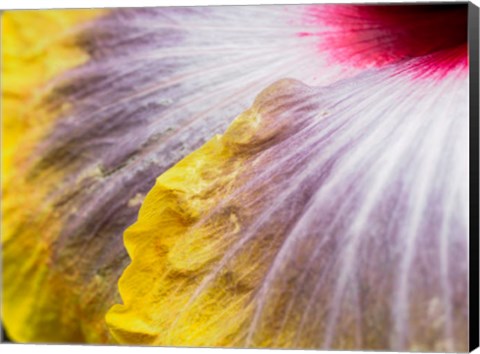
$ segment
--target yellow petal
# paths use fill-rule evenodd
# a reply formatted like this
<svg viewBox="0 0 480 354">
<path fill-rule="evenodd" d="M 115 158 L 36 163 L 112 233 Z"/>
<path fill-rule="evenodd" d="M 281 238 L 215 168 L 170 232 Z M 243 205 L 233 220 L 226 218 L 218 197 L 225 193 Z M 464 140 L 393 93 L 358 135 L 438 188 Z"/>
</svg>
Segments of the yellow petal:
<svg viewBox="0 0 480 354">
<path fill-rule="evenodd" d="M 2 308 L 2 319 L 11 338 L 19 342 L 68 341 L 74 341 L 77 335 L 65 319 L 74 316 L 74 299 L 62 299 L 72 313 L 64 314 L 55 309 L 60 305 L 52 300 L 42 288 L 51 264 L 51 247 L 59 232 L 59 216 L 53 205 L 45 204 L 46 192 L 56 184 L 61 174 L 57 171 L 44 174 L 41 185 L 30 183 L 28 171 L 33 149 L 49 131 L 57 115 L 47 111 L 37 103 L 48 93 L 48 82 L 56 76 L 87 61 L 89 56 L 72 40 L 72 31 L 81 24 L 101 14 L 101 10 L 39 10 L 35 11 L 6 11 L 2 15 L 2 214 L 3 279 Z M 34 210 L 30 206 L 43 204 L 42 208 Z M 35 317 L 33 313 L 40 313 L 43 318 Z M 49 283 L 53 289 L 60 284 Z"/>
</svg>

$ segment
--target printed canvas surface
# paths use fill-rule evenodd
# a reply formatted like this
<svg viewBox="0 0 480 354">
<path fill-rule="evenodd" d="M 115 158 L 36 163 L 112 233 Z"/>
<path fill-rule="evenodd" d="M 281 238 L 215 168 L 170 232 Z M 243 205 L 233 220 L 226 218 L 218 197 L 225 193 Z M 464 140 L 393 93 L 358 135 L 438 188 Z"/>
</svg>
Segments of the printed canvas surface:
<svg viewBox="0 0 480 354">
<path fill-rule="evenodd" d="M 468 106 L 467 5 L 318 5 L 132 8 L 128 9 L 7 11 L 2 14 L 2 322 L 11 341 L 29 343 L 94 343 L 178 346 L 247 347 L 460 352 L 468 350 L 469 111 Z"/>
</svg>

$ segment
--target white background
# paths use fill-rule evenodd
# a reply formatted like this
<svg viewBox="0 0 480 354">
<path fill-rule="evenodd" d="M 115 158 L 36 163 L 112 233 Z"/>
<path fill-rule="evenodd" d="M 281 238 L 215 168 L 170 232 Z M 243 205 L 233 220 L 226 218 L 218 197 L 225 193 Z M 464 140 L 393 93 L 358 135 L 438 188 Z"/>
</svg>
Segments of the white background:
<svg viewBox="0 0 480 354">
<path fill-rule="evenodd" d="M 329 353 L 325 351 L 251 349 L 225 349 L 189 348 L 143 347 L 130 347 L 63 345 L 38 345 L 0 344 L 0 354 L 36 353 L 45 354 L 83 354 L 104 354 L 108 353 L 123 354 L 137 353 L 142 354 L 151 354 L 155 353 L 166 354 L 260 354 L 289 354 L 312 353 Z M 321 1 L 275 0 L 199 0 L 195 1 L 189 0 L 62 0 L 14 0 L 7 2 L 3 0 L 0 4 L 0 9 L 33 9 L 66 8 L 130 7 L 151 6 L 181 6 L 204 5 L 233 5 L 286 4 L 321 3 Z M 327 0 L 323 2 L 333 3 L 352 2 L 362 3 L 371 2 L 376 3 L 389 1 L 381 0 L 347 0 L 343 1 Z M 360 352 L 337 351 L 332 353 L 358 353 Z M 395 1 L 411 3 L 420 1 L 411 0 Z M 478 7 L 480 0 L 475 0 L 474 2 Z M 443 2 L 453 2 L 448 0 L 436 0 Z M 478 349 L 473 353 L 480 354 Z M 374 352 L 380 354 L 385 352 Z"/>
</svg>

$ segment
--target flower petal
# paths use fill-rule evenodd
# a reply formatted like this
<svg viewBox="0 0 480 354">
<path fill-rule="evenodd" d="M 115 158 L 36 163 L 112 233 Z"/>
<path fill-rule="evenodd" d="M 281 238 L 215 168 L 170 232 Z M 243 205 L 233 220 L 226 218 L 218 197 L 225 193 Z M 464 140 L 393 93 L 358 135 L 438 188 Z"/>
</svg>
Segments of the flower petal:
<svg viewBox="0 0 480 354">
<path fill-rule="evenodd" d="M 139 205 L 160 174 L 215 135 L 224 131 L 234 117 L 246 109 L 259 91 L 280 78 L 290 77 L 311 85 L 324 85 L 358 74 L 364 68 L 328 61 L 335 47 L 322 49 L 319 38 L 323 38 L 325 22 L 318 21 L 318 12 L 334 8 L 320 5 L 313 17 L 309 6 L 269 6 L 265 7 L 228 7 L 139 9 L 116 10 L 67 37 L 89 55 L 89 62 L 50 81 L 34 104 L 25 104 L 25 115 L 47 117 L 45 121 L 53 123 L 27 129 L 22 142 L 10 151 L 16 160 L 2 196 L 4 240 L 4 276 L 9 285 L 4 297 L 5 322 L 14 339 L 24 341 L 106 342 L 111 340 L 104 322 L 104 314 L 111 305 L 120 301 L 116 288 L 116 281 L 129 260 L 121 242 L 122 231 L 136 219 Z M 284 81 L 285 95 L 294 99 L 283 107 L 274 107 L 273 116 L 282 116 L 281 122 L 239 120 L 227 135 L 227 141 L 233 141 L 235 157 L 238 151 L 263 151 L 265 145 L 274 144 L 310 124 L 306 119 L 291 124 L 288 118 L 297 107 L 300 113 L 309 115 L 319 104 L 308 99 L 310 90 Z M 208 334 L 190 339 L 188 332 L 171 332 L 166 339 L 157 336 L 158 327 L 137 316 L 139 312 L 127 312 L 136 328 L 127 327 L 126 332 L 115 336 L 139 341 L 220 342 L 229 344 L 223 335 L 234 332 L 239 325 L 212 321 L 223 327 L 201 328 Z M 192 265 L 185 261 L 181 243 L 171 257 L 181 272 L 197 272 L 222 254 L 218 248 L 228 250 L 228 245 L 202 245 L 201 237 L 184 250 L 201 250 Z M 239 343 L 263 342 L 254 337 L 255 329 L 247 331 L 238 328 L 239 333 L 248 333 L 249 340 L 239 339 Z M 219 169 L 225 178 L 234 174 L 220 155 Z M 231 222 L 241 233 L 245 227 L 234 211 Z M 413 61 L 403 69 L 418 73 L 421 61 Z M 292 91 L 307 92 L 304 103 L 297 101 Z M 248 316 L 250 312 L 241 310 L 242 298 L 236 304 L 239 316 Z M 179 189 L 186 188 L 184 179 L 176 177 Z M 143 339 L 129 335 L 128 331 L 142 333 Z M 323 33 L 315 36 L 301 36 L 310 31 Z M 55 58 L 64 57 L 65 53 L 53 51 Z M 254 279 L 247 281 L 247 288 L 259 282 Z M 168 215 L 175 219 L 178 213 L 174 208 Z M 199 215 L 186 216 L 185 224 Z M 201 180 L 214 178 L 203 172 Z M 352 81 L 350 90 L 354 90 L 359 81 Z M 275 257 L 275 253 L 265 252 L 266 257 Z M 248 167 L 243 173 L 257 173 Z M 398 333 L 406 333 L 399 323 Z M 183 300 L 172 297 L 172 304 Z M 246 133 L 231 137 L 246 128 Z M 140 272 L 133 275 L 141 278 L 145 273 Z M 156 319 L 168 323 L 168 318 Z"/>
<path fill-rule="evenodd" d="M 122 243 L 122 232 L 135 220 L 143 197 L 153 185 L 156 177 L 213 136 L 223 131 L 235 116 L 245 110 L 259 91 L 276 80 L 288 76 L 311 82 L 330 82 L 349 72 L 337 67 L 320 76 L 321 59 L 310 60 L 315 49 L 311 39 L 299 39 L 291 22 L 300 19 L 305 7 L 273 7 L 164 8 L 115 10 L 78 30 L 70 29 L 68 19 L 76 17 L 74 9 L 53 18 L 65 21 L 66 28 L 45 26 L 47 40 L 57 33 L 76 50 L 71 55 L 48 43 L 39 46 L 45 59 L 38 65 L 22 62 L 27 69 L 41 76 L 44 66 L 57 68 L 39 81 L 32 81 L 31 88 L 43 84 L 34 102 L 21 100 L 22 116 L 33 117 L 32 123 L 18 133 L 8 152 L 16 160 L 8 166 L 10 177 L 5 182 L 3 196 L 3 230 L 4 278 L 8 286 L 4 292 L 5 323 L 9 334 L 17 341 L 107 342 L 111 339 L 103 319 L 107 309 L 119 300 L 116 288 L 117 279 L 129 261 Z M 12 25 L 12 31 L 34 32 L 45 22 L 35 22 L 41 11 L 28 15 L 21 11 L 16 14 L 20 22 Z M 10 83 L 26 77 L 10 57 L 6 57 Z M 24 93 L 30 88 L 19 84 L 16 92 Z M 62 70 L 82 63 L 79 67 L 59 75 Z M 9 137 L 14 129 L 9 124 L 4 130 Z M 29 47 L 17 49 L 24 56 Z M 74 65 L 66 64 L 71 57 L 76 60 Z M 53 78 L 46 86 L 42 81 Z"/>
<path fill-rule="evenodd" d="M 123 304 L 112 307 L 106 319 L 119 342 L 163 345 L 408 350 L 467 350 L 468 240 L 468 147 L 467 76 L 461 67 L 442 79 L 417 78 L 410 62 L 400 66 L 374 71 L 325 87 L 313 88 L 292 80 L 279 81 L 260 94 L 251 108 L 239 115 L 223 136 L 217 136 L 159 177 L 141 207 L 138 221 L 125 232 L 125 243 L 132 260 L 119 282 Z"/>
<path fill-rule="evenodd" d="M 48 134 L 57 117 L 38 105 L 50 80 L 63 71 L 82 64 L 88 59 L 88 55 L 71 40 L 71 34 L 86 22 L 102 14 L 101 10 L 47 10 L 43 11 L 8 11 L 2 14 L 2 206 L 2 249 L 3 263 L 2 318 L 14 340 L 22 342 L 40 338 L 47 340 L 55 336 L 63 335 L 66 326 L 51 325 L 51 314 L 58 304 L 45 301 L 45 276 L 50 270 L 48 253 L 58 228 L 56 211 L 45 203 L 49 190 L 55 188 L 55 179 L 50 175 L 48 180 L 37 179 L 34 183 L 26 176 L 29 172 L 29 162 L 37 144 Z M 42 312 L 42 321 L 32 314 Z M 70 299 L 64 298 L 66 304 L 71 305 Z M 43 325 L 36 326 L 37 321 Z"/>
</svg>

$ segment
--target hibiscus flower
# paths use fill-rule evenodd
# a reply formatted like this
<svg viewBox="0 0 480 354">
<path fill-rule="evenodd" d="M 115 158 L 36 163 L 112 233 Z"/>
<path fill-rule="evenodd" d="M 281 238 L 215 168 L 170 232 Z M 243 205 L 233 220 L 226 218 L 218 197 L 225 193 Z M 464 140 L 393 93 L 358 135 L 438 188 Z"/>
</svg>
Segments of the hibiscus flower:
<svg viewBox="0 0 480 354">
<path fill-rule="evenodd" d="M 2 147 L 2 244 L 4 261 L 3 320 L 10 336 L 17 341 L 115 343 L 154 345 L 387 350 L 466 351 L 468 347 L 469 142 L 467 32 L 468 5 L 429 5 L 304 5 L 122 9 L 98 11 L 61 11 L 11 12 L 4 15 L 2 38 L 5 83 L 2 90 L 4 135 L 11 136 Z"/>
</svg>

